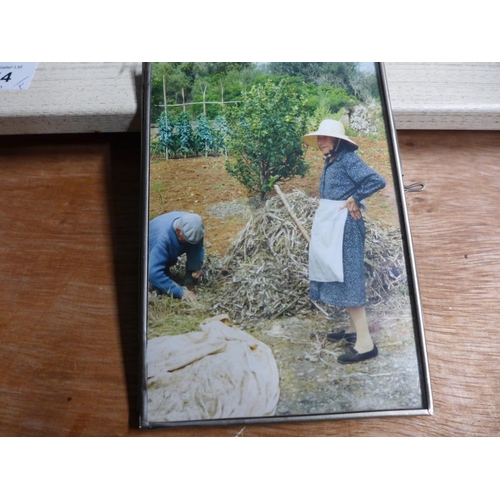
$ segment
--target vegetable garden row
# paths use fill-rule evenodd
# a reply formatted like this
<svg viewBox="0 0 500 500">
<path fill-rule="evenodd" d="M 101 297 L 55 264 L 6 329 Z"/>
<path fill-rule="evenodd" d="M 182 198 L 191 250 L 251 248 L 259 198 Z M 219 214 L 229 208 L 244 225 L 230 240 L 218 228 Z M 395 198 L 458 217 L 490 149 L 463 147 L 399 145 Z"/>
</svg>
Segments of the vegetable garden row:
<svg viewBox="0 0 500 500">
<path fill-rule="evenodd" d="M 220 115 L 211 120 L 202 114 L 192 123 L 190 116 L 186 112 L 182 112 L 176 116 L 162 113 L 157 123 L 158 129 L 157 140 L 152 142 L 152 154 L 169 158 L 221 154 L 227 154 L 227 143 L 229 136 L 229 128 L 224 116 Z"/>
</svg>

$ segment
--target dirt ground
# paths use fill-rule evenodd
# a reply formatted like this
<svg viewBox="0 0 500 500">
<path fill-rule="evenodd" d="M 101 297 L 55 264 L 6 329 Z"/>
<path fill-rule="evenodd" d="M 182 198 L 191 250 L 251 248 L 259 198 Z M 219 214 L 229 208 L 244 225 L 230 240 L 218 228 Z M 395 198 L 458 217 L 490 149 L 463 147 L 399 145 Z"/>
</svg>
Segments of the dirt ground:
<svg viewBox="0 0 500 500">
<path fill-rule="evenodd" d="M 401 307 L 401 297 L 367 309 L 372 336 L 379 349 L 379 357 L 353 365 L 340 365 L 335 358 L 345 350 L 346 344 L 333 344 L 326 341 L 326 333 L 348 327 L 347 315 L 329 320 L 319 311 L 304 316 L 272 320 L 257 320 L 241 326 L 272 349 L 280 374 L 280 399 L 276 415 L 306 415 L 381 410 L 421 408 L 420 378 L 411 317 L 407 306 Z M 166 161 L 156 160 L 152 161 L 150 182 L 151 188 L 150 218 L 174 210 L 184 210 L 198 213 L 203 217 L 206 231 L 205 244 L 207 253 L 222 257 L 245 225 L 252 211 L 236 211 L 234 201 L 251 198 L 245 188 L 226 173 L 224 156 L 180 159 Z M 369 216 L 387 225 L 398 226 L 398 218 L 389 157 L 384 141 L 356 137 L 364 161 L 387 179 L 387 187 L 367 200 Z M 317 196 L 319 181 L 323 165 L 322 154 L 309 149 L 306 158 L 310 163 L 310 172 L 305 176 L 280 185 L 285 194 L 299 188 L 310 196 Z"/>
<path fill-rule="evenodd" d="M 206 231 L 205 241 L 209 244 L 210 252 L 223 256 L 229 246 L 247 222 L 247 214 L 228 214 L 223 218 L 213 214 L 213 207 L 236 200 L 249 199 L 249 192 L 225 171 L 225 156 L 178 159 L 166 161 L 154 160 L 151 165 L 151 175 L 150 179 L 151 191 L 150 218 L 173 210 L 184 210 L 198 213 L 203 218 Z M 280 184 L 282 191 L 288 193 L 295 189 L 303 190 L 308 196 L 317 196 L 320 176 L 323 168 L 323 156 L 318 152 L 310 149 L 305 156 L 311 168 L 304 178 L 297 177 L 290 181 Z M 391 176 L 390 160 L 384 141 L 361 138 L 356 138 L 360 146 L 363 160 L 387 179 Z M 377 193 L 367 201 L 370 216 L 386 224 L 398 225 L 396 203 L 393 189 L 389 184 L 385 189 Z"/>
<path fill-rule="evenodd" d="M 410 332 L 410 318 L 401 316 L 400 311 L 384 309 L 369 311 L 371 334 L 379 350 L 379 356 L 366 362 L 352 365 L 343 365 L 336 362 L 336 357 L 344 352 L 346 343 L 331 343 L 326 340 L 326 333 L 335 329 L 343 329 L 348 326 L 347 316 L 336 323 L 318 315 L 305 318 L 286 318 L 279 321 L 261 323 L 257 332 L 252 334 L 272 348 L 281 377 L 280 386 L 281 393 L 277 411 L 277 415 L 296 415 L 321 414 L 408 408 L 417 408 L 421 406 L 418 369 L 413 338 Z"/>
</svg>

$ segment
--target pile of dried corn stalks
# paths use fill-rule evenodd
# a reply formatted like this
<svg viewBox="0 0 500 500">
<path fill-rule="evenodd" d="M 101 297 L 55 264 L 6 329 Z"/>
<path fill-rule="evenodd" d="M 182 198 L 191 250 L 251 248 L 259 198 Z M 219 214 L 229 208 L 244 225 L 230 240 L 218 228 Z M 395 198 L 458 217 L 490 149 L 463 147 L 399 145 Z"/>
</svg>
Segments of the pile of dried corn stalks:
<svg viewBox="0 0 500 500">
<path fill-rule="evenodd" d="M 227 312 L 235 321 L 256 318 L 269 318 L 295 315 L 307 312 L 315 308 L 309 298 L 308 259 L 308 248 L 307 243 L 278 196 L 267 201 L 264 207 L 255 213 L 221 262 L 211 261 L 206 268 L 208 291 L 212 295 L 213 309 L 219 312 Z M 406 277 L 400 231 L 393 229 L 384 229 L 376 222 L 365 216 L 366 232 L 365 263 L 368 301 L 373 304 L 381 301 L 391 292 L 406 284 Z M 286 197 L 296 216 L 309 234 L 318 204 L 318 199 L 309 197 L 302 192 L 296 191 Z M 402 292 L 406 292 L 406 287 L 401 287 Z"/>
</svg>

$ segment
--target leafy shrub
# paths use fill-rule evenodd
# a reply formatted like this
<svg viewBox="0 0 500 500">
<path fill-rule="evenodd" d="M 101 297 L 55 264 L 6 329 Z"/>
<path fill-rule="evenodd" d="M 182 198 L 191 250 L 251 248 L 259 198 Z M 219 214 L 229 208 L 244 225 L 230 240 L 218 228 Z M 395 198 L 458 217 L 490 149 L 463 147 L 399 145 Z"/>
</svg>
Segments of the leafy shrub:
<svg viewBox="0 0 500 500">
<path fill-rule="evenodd" d="M 158 139 L 162 151 L 168 150 L 168 156 L 174 155 L 175 140 L 174 133 L 174 129 L 175 125 L 172 118 L 170 116 L 166 116 L 164 112 L 162 112 L 157 122 L 158 130 Z"/>
<path fill-rule="evenodd" d="M 228 124 L 225 117 L 223 115 L 219 115 L 213 120 L 211 124 L 212 128 L 213 138 L 214 151 L 219 154 L 223 153 L 227 155 L 227 146 L 230 136 L 230 132 Z"/>
<path fill-rule="evenodd" d="M 227 144 L 229 136 L 229 127 L 224 115 L 217 116 L 214 120 L 210 120 L 202 114 L 198 118 L 194 128 L 190 122 L 188 113 L 182 113 L 176 118 L 169 114 L 167 118 L 163 112 L 157 121 L 158 135 L 156 139 L 151 142 L 151 154 L 156 155 L 160 154 L 164 157 L 165 149 L 167 149 L 169 158 L 183 156 L 204 154 L 205 156 L 224 153 L 227 157 Z"/>
<path fill-rule="evenodd" d="M 184 155 L 184 157 L 195 152 L 195 144 L 193 130 L 191 126 L 189 115 L 185 112 L 180 113 L 175 125 L 175 144 L 176 154 Z"/>
<path fill-rule="evenodd" d="M 293 89 L 282 81 L 278 84 L 268 81 L 261 85 L 256 85 L 242 95 L 241 105 L 228 109 L 227 114 L 231 129 L 231 136 L 229 140 L 230 152 L 235 158 L 226 163 L 227 172 L 236 178 L 251 192 L 260 193 L 262 200 L 273 187 L 276 182 L 290 179 L 296 175 L 304 176 L 308 169 L 303 157 L 304 153 L 301 138 L 307 131 L 307 109 L 303 100 Z"/>
<path fill-rule="evenodd" d="M 202 153 L 206 156 L 214 150 L 214 141 L 213 132 L 209 121 L 205 115 L 201 114 L 198 118 L 195 136 L 194 141 L 195 139 L 196 153 Z"/>
</svg>

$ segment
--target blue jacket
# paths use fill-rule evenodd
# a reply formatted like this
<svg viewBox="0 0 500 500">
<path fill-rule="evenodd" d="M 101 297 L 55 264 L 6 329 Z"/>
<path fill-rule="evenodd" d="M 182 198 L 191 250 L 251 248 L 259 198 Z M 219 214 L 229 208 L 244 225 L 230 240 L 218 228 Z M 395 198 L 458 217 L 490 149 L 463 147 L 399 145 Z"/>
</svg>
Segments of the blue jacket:
<svg viewBox="0 0 500 500">
<path fill-rule="evenodd" d="M 204 254 L 203 243 L 203 239 L 196 244 L 183 243 L 179 243 L 172 223 L 186 212 L 170 212 L 154 218 L 149 224 L 149 280 L 152 286 L 164 293 L 172 295 L 177 298 L 181 298 L 184 292 L 183 287 L 175 283 L 170 276 L 169 268 L 177 263 L 178 257 L 184 254 L 187 254 L 186 271 L 196 271 L 202 268 Z"/>
</svg>

